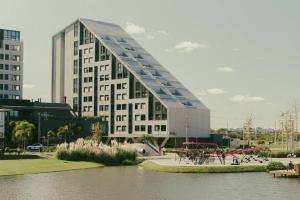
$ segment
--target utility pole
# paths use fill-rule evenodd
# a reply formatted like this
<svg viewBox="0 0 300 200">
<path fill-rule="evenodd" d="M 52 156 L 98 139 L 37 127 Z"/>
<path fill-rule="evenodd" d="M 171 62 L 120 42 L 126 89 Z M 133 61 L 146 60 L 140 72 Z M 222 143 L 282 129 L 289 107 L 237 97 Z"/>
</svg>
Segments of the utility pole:
<svg viewBox="0 0 300 200">
<path fill-rule="evenodd" d="M 275 146 L 277 143 L 277 128 L 276 124 L 277 126 L 276 121 L 275 119 L 275 125 L 274 132 L 275 136 L 274 141 Z"/>
<path fill-rule="evenodd" d="M 188 135 L 189 121 L 189 119 L 190 118 L 186 117 L 185 130 L 185 135 L 186 139 L 185 137 L 186 142 L 185 140 L 186 146 L 185 148 L 188 149 L 188 144 L 189 140 Z"/>
<path fill-rule="evenodd" d="M 38 143 L 40 144 L 41 131 L 41 127 L 40 122 L 41 114 L 39 111 L 38 116 Z"/>
</svg>

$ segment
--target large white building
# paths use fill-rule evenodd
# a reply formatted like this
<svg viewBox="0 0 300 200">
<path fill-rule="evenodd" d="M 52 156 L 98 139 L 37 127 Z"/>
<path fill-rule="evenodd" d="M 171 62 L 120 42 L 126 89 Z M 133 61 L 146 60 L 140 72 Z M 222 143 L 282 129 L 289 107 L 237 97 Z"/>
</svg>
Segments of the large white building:
<svg viewBox="0 0 300 200">
<path fill-rule="evenodd" d="M 23 67 L 23 42 L 20 41 L 20 32 L 12 30 L 0 29 L 0 99 L 22 99 Z"/>
<path fill-rule="evenodd" d="M 148 134 L 158 138 L 185 137 L 187 132 L 189 137 L 206 138 L 210 135 L 210 113 L 208 108 L 204 105 L 170 73 L 118 25 L 86 19 L 79 19 L 52 37 L 52 102 L 67 102 L 79 116 L 98 116 L 109 123 L 109 137 L 138 137 Z"/>
</svg>

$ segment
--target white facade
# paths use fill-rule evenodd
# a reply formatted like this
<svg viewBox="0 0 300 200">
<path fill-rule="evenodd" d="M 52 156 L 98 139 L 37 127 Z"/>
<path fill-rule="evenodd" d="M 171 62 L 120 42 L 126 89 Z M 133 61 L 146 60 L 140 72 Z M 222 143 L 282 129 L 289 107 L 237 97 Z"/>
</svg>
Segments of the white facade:
<svg viewBox="0 0 300 200">
<path fill-rule="evenodd" d="M 79 116 L 98 116 L 109 122 L 109 137 L 138 137 L 147 134 L 157 137 L 185 137 L 186 127 L 189 137 L 209 137 L 210 131 L 210 116 L 209 109 L 205 106 L 159 63 L 119 26 L 107 23 L 84 19 L 79 19 L 60 32 L 53 36 L 52 43 L 53 47 L 52 54 L 52 102 L 67 102 Z"/>
<path fill-rule="evenodd" d="M 0 29 L 0 99 L 22 99 L 23 83 L 23 42 L 20 41 L 20 32 L 16 31 Z"/>
</svg>

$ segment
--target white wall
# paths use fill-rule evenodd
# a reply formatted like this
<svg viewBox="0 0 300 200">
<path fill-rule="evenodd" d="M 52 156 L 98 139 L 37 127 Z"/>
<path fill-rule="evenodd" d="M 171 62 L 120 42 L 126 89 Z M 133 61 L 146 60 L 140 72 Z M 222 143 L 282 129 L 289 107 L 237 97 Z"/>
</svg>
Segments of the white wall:
<svg viewBox="0 0 300 200">
<path fill-rule="evenodd" d="M 209 137 L 210 133 L 210 113 L 208 109 L 180 108 L 168 108 L 168 109 L 169 131 L 172 132 L 176 133 L 176 137 L 185 137 L 185 125 L 188 124 L 188 137 L 196 137 L 200 138 Z"/>
</svg>

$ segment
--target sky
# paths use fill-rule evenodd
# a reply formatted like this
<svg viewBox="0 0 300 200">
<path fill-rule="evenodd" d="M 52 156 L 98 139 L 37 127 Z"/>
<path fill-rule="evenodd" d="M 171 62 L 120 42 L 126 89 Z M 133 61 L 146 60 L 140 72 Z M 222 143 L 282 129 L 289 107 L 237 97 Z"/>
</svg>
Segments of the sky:
<svg viewBox="0 0 300 200">
<path fill-rule="evenodd" d="M 51 39 L 53 35 L 61 30 L 78 18 L 86 18 L 118 24 L 128 32 L 168 70 L 177 78 L 211 110 L 211 128 L 232 127 L 242 127 L 243 122 L 251 112 L 254 117 L 253 125 L 267 128 L 275 126 L 281 112 L 287 110 L 290 102 L 300 99 L 300 66 L 300 14 L 299 10 L 300 1 L 292 0 L 253 0 L 249 1 L 231 0 L 162 0 L 79 0 L 0 0 L 1 5 L 0 20 L 0 28 L 13 29 L 21 31 L 21 38 L 24 42 L 24 98 L 31 99 L 42 98 L 43 101 L 50 101 L 51 89 Z"/>
</svg>

